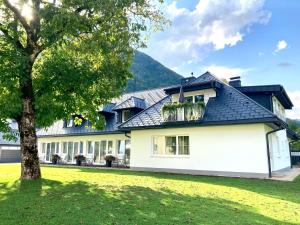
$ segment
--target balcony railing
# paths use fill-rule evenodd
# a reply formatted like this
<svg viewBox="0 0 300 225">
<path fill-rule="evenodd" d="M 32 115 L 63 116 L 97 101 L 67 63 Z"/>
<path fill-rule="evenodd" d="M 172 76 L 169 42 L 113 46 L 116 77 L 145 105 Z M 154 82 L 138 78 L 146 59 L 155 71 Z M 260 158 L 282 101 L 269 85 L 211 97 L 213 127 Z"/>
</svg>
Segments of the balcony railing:
<svg viewBox="0 0 300 225">
<path fill-rule="evenodd" d="M 165 104 L 162 109 L 162 120 L 165 122 L 190 121 L 202 119 L 204 114 L 205 106 L 206 105 L 202 102 L 196 103 L 184 102 L 186 103 L 173 103 Z"/>
</svg>

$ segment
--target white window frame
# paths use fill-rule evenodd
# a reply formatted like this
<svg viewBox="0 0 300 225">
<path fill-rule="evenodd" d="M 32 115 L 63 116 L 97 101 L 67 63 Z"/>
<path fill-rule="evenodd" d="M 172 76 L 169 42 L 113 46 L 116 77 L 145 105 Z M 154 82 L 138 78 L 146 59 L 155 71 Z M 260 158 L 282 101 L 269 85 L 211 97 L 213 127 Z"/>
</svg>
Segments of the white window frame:
<svg viewBox="0 0 300 225">
<path fill-rule="evenodd" d="M 191 155 L 191 150 L 190 145 L 191 147 L 190 140 L 190 135 L 186 134 L 181 134 L 179 135 L 156 135 L 151 137 L 151 156 L 154 157 L 165 157 L 176 158 L 180 157 L 185 158 L 189 158 Z M 176 153 L 175 155 L 159 154 L 155 154 L 154 151 L 154 138 L 158 138 L 159 137 L 164 137 L 162 138 L 171 137 L 176 137 Z M 179 147 L 178 142 L 179 144 L 178 137 L 182 137 L 183 136 L 187 136 L 189 139 L 189 154 L 178 154 L 179 152 Z M 164 148 L 164 152 L 166 152 L 166 144 L 165 142 Z"/>
<path fill-rule="evenodd" d="M 130 116 L 130 110 L 126 109 L 128 110 L 122 110 L 122 123 L 126 121 L 131 117 Z M 126 120 L 125 119 L 125 115 L 124 117 L 125 112 L 128 112 L 129 114 L 128 119 Z"/>
<path fill-rule="evenodd" d="M 61 152 L 60 146 L 60 142 L 55 141 L 49 142 L 50 141 L 46 142 L 42 142 L 41 145 L 41 151 L 40 151 L 42 158 L 45 162 L 51 162 L 52 160 L 52 154 L 51 150 L 52 146 L 52 143 L 54 143 L 54 151 L 53 155 L 54 154 L 60 155 L 62 151 Z M 47 147 L 48 143 L 50 147 L 50 157 L 49 159 L 51 160 L 46 160 L 47 156 Z M 45 147 L 44 152 L 43 150 L 43 144 Z M 59 149 L 59 151 L 57 151 L 57 150 L 57 145 Z M 58 142 L 58 146 L 57 144 Z"/>
</svg>

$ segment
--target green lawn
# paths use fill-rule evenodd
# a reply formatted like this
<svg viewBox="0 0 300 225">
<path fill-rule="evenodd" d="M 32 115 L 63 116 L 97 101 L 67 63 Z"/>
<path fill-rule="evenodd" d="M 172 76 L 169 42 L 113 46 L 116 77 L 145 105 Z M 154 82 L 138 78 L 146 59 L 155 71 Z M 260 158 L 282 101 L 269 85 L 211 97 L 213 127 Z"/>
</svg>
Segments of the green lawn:
<svg viewBox="0 0 300 225">
<path fill-rule="evenodd" d="M 67 224 L 71 225 L 82 224 L 144 225 L 165 224 L 220 224 L 224 225 L 233 224 L 241 225 L 268 224 L 300 224 L 300 176 L 295 182 L 283 182 L 259 180 L 177 175 L 111 170 L 105 170 L 81 168 L 42 167 L 43 180 L 39 181 L 29 181 L 21 183 L 18 179 L 20 171 L 20 165 L 0 165 L 0 224 L 7 225 L 53 224 L 58 225 Z"/>
</svg>

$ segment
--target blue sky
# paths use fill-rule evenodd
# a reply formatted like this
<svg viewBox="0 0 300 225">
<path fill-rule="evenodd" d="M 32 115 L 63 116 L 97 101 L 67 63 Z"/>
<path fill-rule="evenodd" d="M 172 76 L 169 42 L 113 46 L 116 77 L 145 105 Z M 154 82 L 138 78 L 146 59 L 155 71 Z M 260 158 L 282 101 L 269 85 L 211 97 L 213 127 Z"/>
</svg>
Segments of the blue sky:
<svg viewBox="0 0 300 225">
<path fill-rule="evenodd" d="M 300 21 L 300 0 L 283 1 L 273 0 L 247 0 L 243 1 L 231 0 L 226 1 L 222 0 L 168 0 L 163 7 L 166 16 L 172 21 L 172 25 L 168 27 L 162 32 L 153 34 L 148 44 L 148 48 L 143 51 L 183 76 L 189 76 L 192 71 L 196 76 L 208 70 L 218 76 L 227 78 L 240 75 L 244 85 L 278 84 L 282 84 L 289 94 L 295 106 L 293 111 L 288 112 L 288 116 L 292 118 L 300 118 L 300 27 L 298 21 Z"/>
</svg>

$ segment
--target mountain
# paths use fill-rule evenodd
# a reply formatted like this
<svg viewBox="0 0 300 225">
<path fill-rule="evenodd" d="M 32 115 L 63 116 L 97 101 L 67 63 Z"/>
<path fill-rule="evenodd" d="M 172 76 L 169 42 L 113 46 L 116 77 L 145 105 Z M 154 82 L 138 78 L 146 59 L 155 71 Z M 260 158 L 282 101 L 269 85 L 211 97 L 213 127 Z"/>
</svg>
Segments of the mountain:
<svg viewBox="0 0 300 225">
<path fill-rule="evenodd" d="M 164 66 L 160 63 L 144 53 L 137 51 L 135 54 L 131 70 L 133 74 L 133 79 L 129 80 L 126 88 L 124 92 L 131 92 L 148 89 L 160 87 L 164 87 L 172 85 L 179 84 L 182 76 Z"/>
</svg>

